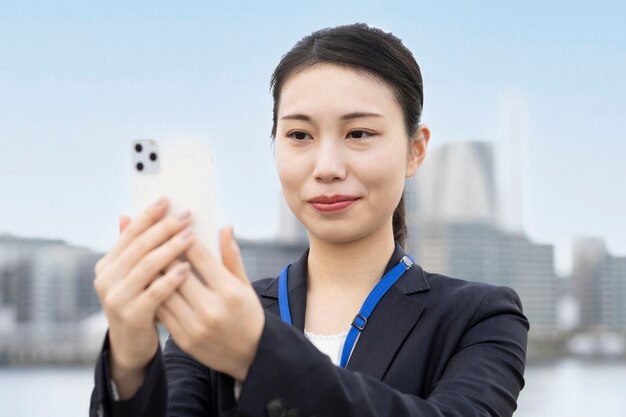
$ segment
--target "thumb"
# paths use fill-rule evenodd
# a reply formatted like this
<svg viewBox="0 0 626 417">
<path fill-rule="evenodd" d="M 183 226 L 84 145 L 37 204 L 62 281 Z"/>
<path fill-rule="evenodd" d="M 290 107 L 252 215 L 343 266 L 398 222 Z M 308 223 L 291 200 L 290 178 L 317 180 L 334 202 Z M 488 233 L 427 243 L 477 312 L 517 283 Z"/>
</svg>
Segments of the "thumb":
<svg viewBox="0 0 626 417">
<path fill-rule="evenodd" d="M 233 226 L 231 225 L 221 229 L 220 234 L 220 245 L 222 256 L 222 261 L 226 268 L 242 282 L 248 285 L 251 285 L 247 277 L 244 266 L 239 247 L 234 237 Z"/>
<path fill-rule="evenodd" d="M 119 218 L 119 231 L 121 235 L 122 233 L 131 221 L 131 218 L 128 216 L 124 215 L 120 215 Z"/>
</svg>

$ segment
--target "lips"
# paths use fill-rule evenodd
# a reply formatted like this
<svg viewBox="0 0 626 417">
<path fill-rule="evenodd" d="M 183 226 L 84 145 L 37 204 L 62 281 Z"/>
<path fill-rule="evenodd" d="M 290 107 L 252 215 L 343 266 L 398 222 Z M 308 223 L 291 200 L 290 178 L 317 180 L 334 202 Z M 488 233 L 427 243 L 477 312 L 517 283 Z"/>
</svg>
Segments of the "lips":
<svg viewBox="0 0 626 417">
<path fill-rule="evenodd" d="M 331 196 L 318 196 L 313 199 L 309 200 L 311 204 L 317 211 L 322 212 L 333 212 L 337 211 L 342 210 L 350 206 L 360 198 L 358 197 L 352 196 L 336 195 Z"/>
</svg>

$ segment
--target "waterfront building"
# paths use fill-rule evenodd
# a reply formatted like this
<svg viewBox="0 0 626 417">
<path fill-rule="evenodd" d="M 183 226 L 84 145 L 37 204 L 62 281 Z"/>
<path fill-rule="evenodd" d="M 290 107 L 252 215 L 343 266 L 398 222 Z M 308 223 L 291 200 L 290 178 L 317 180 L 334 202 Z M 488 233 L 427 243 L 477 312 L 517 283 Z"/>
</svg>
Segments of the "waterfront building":
<svg viewBox="0 0 626 417">
<path fill-rule="evenodd" d="M 573 244 L 573 264 L 572 277 L 579 302 L 580 330 L 590 332 L 616 332 L 626 334 L 626 256 L 615 256 L 609 253 L 602 238 L 577 238 Z"/>
</svg>

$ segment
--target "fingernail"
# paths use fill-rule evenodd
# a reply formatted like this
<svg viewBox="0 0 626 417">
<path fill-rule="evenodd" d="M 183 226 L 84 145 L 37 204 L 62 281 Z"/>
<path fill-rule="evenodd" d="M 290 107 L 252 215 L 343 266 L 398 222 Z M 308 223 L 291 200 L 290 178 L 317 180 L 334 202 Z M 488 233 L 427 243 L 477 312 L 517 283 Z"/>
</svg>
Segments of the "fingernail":
<svg viewBox="0 0 626 417">
<path fill-rule="evenodd" d="M 177 217 L 180 222 L 183 222 L 189 218 L 190 218 L 191 214 L 192 213 L 188 210 L 185 210 L 185 211 L 179 214 L 178 215 Z"/>
<path fill-rule="evenodd" d="M 180 240 L 184 242 L 188 240 L 192 237 L 193 233 L 193 229 L 191 227 L 187 227 L 180 233 L 179 238 Z"/>
<path fill-rule="evenodd" d="M 164 196 L 162 197 L 154 203 L 154 207 L 156 208 L 160 208 L 165 202 L 165 198 Z"/>
</svg>

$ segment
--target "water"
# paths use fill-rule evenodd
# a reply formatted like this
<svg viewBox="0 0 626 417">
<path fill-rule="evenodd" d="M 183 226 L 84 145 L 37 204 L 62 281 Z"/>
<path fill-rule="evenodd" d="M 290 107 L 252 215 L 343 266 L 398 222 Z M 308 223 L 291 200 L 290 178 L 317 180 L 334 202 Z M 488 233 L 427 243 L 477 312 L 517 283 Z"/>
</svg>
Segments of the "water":
<svg viewBox="0 0 626 417">
<path fill-rule="evenodd" d="M 580 362 L 570 358 L 548 366 L 536 366 L 528 367 L 525 375 L 526 385 L 520 394 L 518 401 L 518 410 L 514 417 L 587 417 L 591 416 L 608 417 L 623 417 L 626 413 L 626 363 L 600 363 Z"/>
<path fill-rule="evenodd" d="M 0 368 L 0 417 L 88 417 L 89 402 L 94 380 L 91 368 L 38 368 L 32 369 Z"/>
<path fill-rule="evenodd" d="M 585 363 L 568 359 L 549 365 L 529 366 L 526 372 L 526 386 L 520 395 L 516 417 L 587 417 L 591 416 L 612 417 L 622 417 L 626 408 L 626 363 Z M 93 368 L 63 368 L 29 369 L 0 368 L 0 417 L 84 417 L 88 415 L 89 400 L 93 384 Z"/>
</svg>

